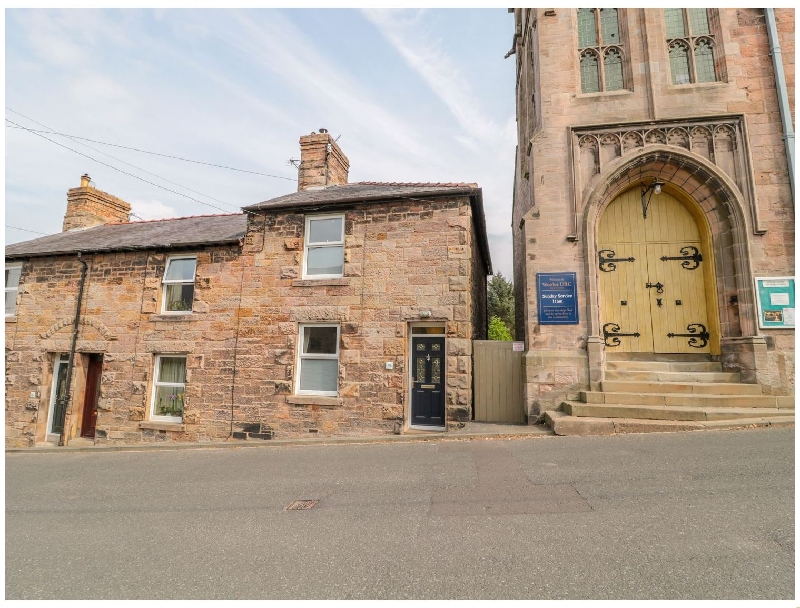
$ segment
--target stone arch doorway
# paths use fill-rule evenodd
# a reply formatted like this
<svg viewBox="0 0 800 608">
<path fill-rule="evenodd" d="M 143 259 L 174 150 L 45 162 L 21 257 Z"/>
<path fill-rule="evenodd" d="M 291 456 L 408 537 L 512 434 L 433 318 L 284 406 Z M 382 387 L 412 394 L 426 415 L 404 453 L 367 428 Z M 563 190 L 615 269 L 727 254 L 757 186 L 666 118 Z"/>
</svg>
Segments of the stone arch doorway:
<svg viewBox="0 0 800 608">
<path fill-rule="evenodd" d="M 668 187 L 651 197 L 647 217 L 642 213 L 642 185 L 637 185 L 615 197 L 605 208 L 597 225 L 597 261 L 595 269 L 598 287 L 601 337 L 606 348 L 618 352 L 720 354 L 720 332 L 717 312 L 712 240 L 708 225 L 697 204 L 678 190 Z"/>
</svg>

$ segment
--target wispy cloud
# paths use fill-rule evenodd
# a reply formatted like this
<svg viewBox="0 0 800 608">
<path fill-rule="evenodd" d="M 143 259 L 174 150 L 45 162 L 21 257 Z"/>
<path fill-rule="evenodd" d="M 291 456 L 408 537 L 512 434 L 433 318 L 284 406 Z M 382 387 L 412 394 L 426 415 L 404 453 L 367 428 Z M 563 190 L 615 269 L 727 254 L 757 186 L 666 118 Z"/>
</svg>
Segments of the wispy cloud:
<svg viewBox="0 0 800 608">
<path fill-rule="evenodd" d="M 482 143 L 496 142 L 503 132 L 494 121 L 485 115 L 469 81 L 463 74 L 462 68 L 444 49 L 440 40 L 432 38 L 420 23 L 423 12 L 417 11 L 365 9 L 364 14 L 376 26 L 391 43 L 412 69 L 416 71 L 452 114 L 464 131 L 458 140 L 471 147 L 476 146 L 471 141 L 476 138 Z"/>
<path fill-rule="evenodd" d="M 141 200 L 130 201 L 133 214 L 144 220 L 150 220 L 177 217 L 179 215 L 175 209 L 157 200 L 145 201 Z"/>
</svg>

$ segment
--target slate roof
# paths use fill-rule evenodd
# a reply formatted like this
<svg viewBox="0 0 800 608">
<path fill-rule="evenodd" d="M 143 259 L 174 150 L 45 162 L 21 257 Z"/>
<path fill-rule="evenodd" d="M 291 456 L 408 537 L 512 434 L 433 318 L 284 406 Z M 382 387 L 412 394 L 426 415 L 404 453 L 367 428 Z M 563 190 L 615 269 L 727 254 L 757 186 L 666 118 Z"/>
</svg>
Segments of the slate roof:
<svg viewBox="0 0 800 608">
<path fill-rule="evenodd" d="M 105 224 L 83 230 L 64 232 L 6 246 L 5 255 L 7 259 L 42 256 L 73 254 L 79 251 L 86 253 L 149 249 L 167 249 L 235 242 L 244 237 L 247 224 L 247 214 L 228 214 L 222 215 L 197 216 L 140 222 Z"/>
<path fill-rule="evenodd" d="M 487 273 L 492 274 L 492 269 L 482 199 L 482 190 L 475 183 L 410 183 L 388 182 L 357 182 L 340 185 L 332 185 L 320 188 L 311 188 L 271 199 L 242 208 L 248 212 L 266 212 L 293 208 L 311 210 L 329 209 L 333 207 L 361 203 L 368 204 L 400 199 L 428 199 L 436 197 L 465 195 L 470 197 L 476 225 L 479 249 L 484 261 Z"/>
<path fill-rule="evenodd" d="M 296 207 L 313 207 L 317 205 L 331 206 L 356 202 L 382 201 L 401 198 L 414 197 L 480 194 L 481 190 L 476 184 L 456 183 L 409 183 L 387 182 L 358 182 L 340 185 L 332 185 L 320 188 L 311 188 L 275 198 L 245 207 L 244 211 L 263 211 Z"/>
</svg>

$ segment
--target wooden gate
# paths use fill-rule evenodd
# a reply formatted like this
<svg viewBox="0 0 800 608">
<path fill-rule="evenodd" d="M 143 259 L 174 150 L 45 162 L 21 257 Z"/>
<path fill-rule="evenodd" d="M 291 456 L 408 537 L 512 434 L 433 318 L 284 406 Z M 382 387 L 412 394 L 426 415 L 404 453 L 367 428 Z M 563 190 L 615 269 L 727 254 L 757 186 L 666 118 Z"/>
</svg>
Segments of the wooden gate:
<svg viewBox="0 0 800 608">
<path fill-rule="evenodd" d="M 526 419 L 523 403 L 523 352 L 513 352 L 513 342 L 495 341 L 473 341 L 474 400 L 474 420 L 484 422 L 525 423 Z"/>
</svg>

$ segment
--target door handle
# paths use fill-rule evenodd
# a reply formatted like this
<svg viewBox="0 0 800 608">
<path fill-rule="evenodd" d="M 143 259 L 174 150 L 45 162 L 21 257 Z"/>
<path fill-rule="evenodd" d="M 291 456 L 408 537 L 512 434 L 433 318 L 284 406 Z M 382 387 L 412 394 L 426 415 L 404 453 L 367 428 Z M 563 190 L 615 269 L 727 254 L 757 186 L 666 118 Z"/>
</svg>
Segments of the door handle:
<svg viewBox="0 0 800 608">
<path fill-rule="evenodd" d="M 663 287 L 664 289 L 664 285 L 659 282 L 654 284 L 648 282 L 645 287 L 649 289 L 654 287 L 656 288 L 656 292 L 660 294 L 664 292 Z"/>
</svg>

